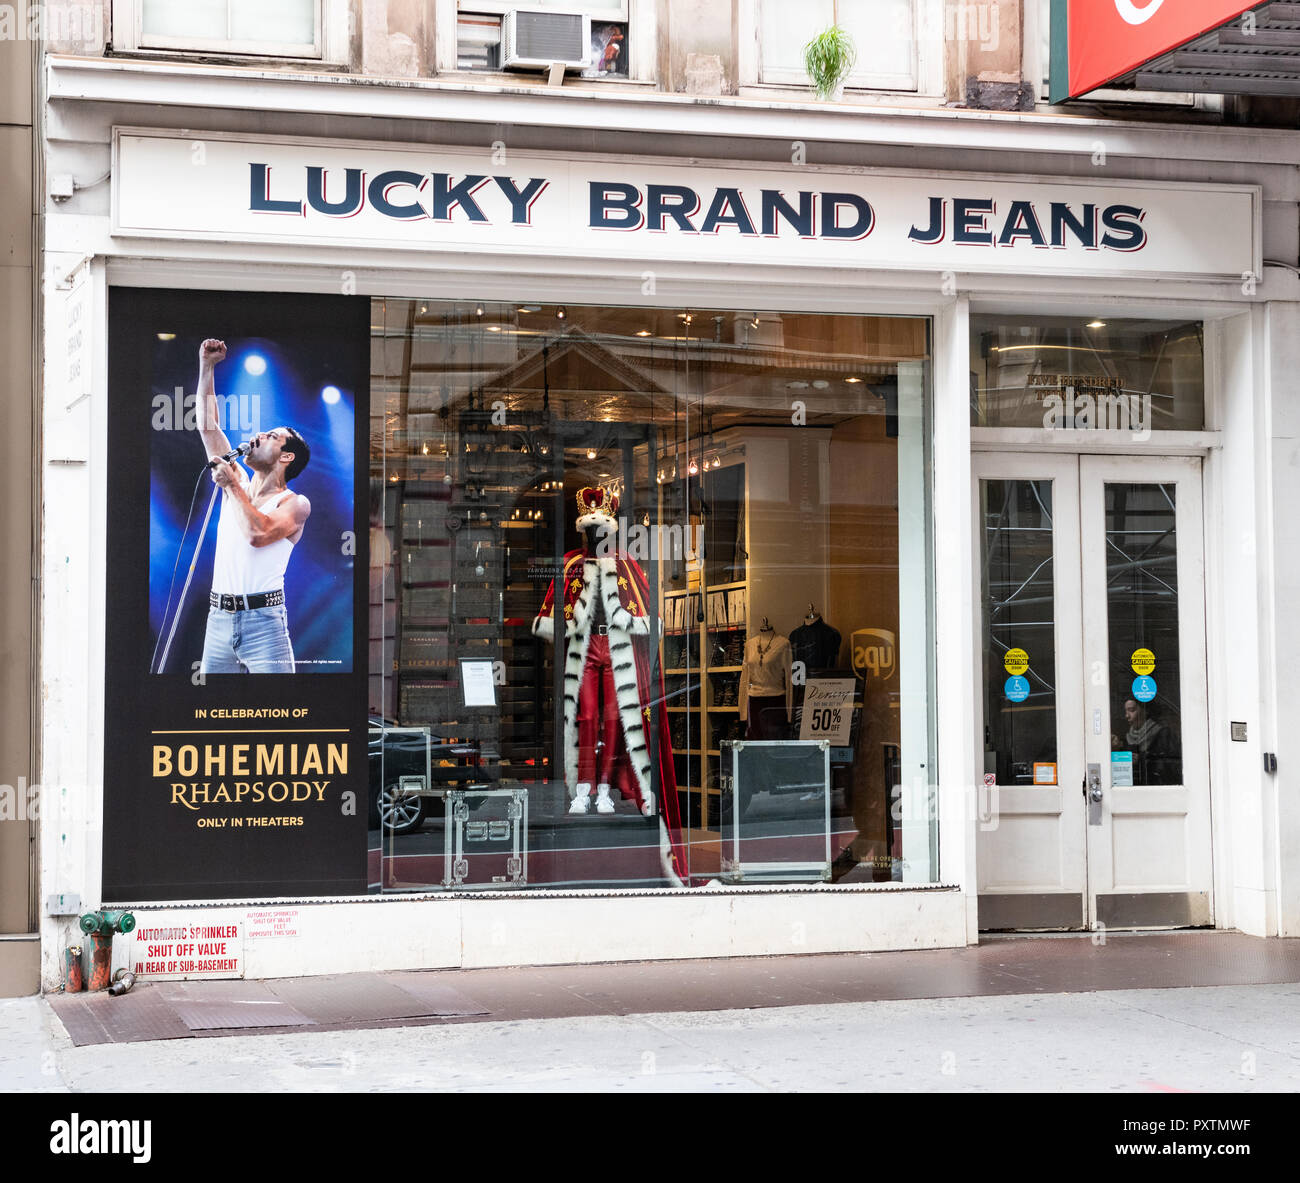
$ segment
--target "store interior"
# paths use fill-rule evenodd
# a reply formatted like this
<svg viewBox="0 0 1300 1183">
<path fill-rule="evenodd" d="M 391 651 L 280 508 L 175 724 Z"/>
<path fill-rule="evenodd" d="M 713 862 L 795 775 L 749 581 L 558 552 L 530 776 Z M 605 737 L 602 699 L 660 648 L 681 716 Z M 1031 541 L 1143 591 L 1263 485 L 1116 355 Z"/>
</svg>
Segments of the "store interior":
<svg viewBox="0 0 1300 1183">
<path fill-rule="evenodd" d="M 923 392 L 928 381 L 928 321 L 914 318 L 373 299 L 371 320 L 370 675 L 372 810 L 370 882 L 379 891 L 451 887 L 560 888 L 754 882 L 867 882 L 899 878 L 902 853 L 895 798 L 904 739 L 900 660 L 928 661 L 900 644 L 900 605 L 926 600 L 923 567 L 900 555 L 900 532 L 924 495 Z M 639 624 L 636 723 L 600 730 L 593 751 L 648 748 L 649 781 L 624 793 L 592 793 L 588 811 L 576 812 L 572 743 L 578 728 L 564 668 L 571 637 L 555 645 L 538 620 L 571 628 L 547 591 L 583 570 L 593 536 L 579 531 L 580 494 L 598 488 L 610 513 L 603 553 L 618 555 L 617 579 Z M 466 662 L 492 672 L 488 698 L 471 696 Z M 605 625 L 582 625 L 584 608 L 571 599 L 583 645 Z"/>
</svg>

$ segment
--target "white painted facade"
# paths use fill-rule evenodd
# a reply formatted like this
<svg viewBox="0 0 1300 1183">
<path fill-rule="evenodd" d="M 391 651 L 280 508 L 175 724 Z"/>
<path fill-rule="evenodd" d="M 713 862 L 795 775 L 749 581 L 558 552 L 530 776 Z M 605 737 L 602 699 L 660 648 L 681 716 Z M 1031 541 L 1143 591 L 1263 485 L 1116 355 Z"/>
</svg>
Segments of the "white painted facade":
<svg viewBox="0 0 1300 1183">
<path fill-rule="evenodd" d="M 42 700 L 42 897 L 76 892 L 87 909 L 101 903 L 103 695 L 106 480 L 107 467 L 134 459 L 107 455 L 107 287 L 122 285 L 552 302 L 735 307 L 927 316 L 932 319 L 936 697 L 940 813 L 938 885 L 298 901 L 298 936 L 250 941 L 243 972 L 258 976 L 437 966 L 503 965 L 957 946 L 977 939 L 975 786 L 980 783 L 979 606 L 973 581 L 972 450 L 1079 451 L 1078 441 L 1045 429 L 973 430 L 969 414 L 969 317 L 976 312 L 1201 319 L 1206 323 L 1207 429 L 1125 444 L 1128 453 L 1204 458 L 1208 717 L 1216 924 L 1261 936 L 1300 935 L 1300 791 L 1289 708 L 1300 696 L 1300 560 L 1289 508 L 1300 502 L 1300 275 L 1300 145 L 1292 132 L 1109 122 L 1075 117 L 919 110 L 839 109 L 805 104 L 555 91 L 410 81 L 396 87 L 367 80 L 198 66 L 50 57 L 46 66 L 48 174 L 70 174 L 84 185 L 67 203 L 46 205 Z M 783 262 L 461 251 L 450 247 L 227 241 L 207 234 L 113 235 L 113 179 L 89 184 L 112 168 L 114 128 L 163 128 L 202 144 L 204 135 L 337 142 L 486 148 L 495 140 L 520 153 L 566 153 L 576 141 L 595 159 L 672 159 L 679 170 L 787 168 L 796 142 L 825 174 L 923 168 L 930 177 L 977 174 L 1054 183 L 1259 186 L 1258 275 L 1198 277 L 1195 258 L 1177 275 L 1118 274 L 1099 256 L 1093 275 L 918 267 L 871 271 Z M 66 308 L 74 294 L 85 300 L 89 397 L 66 385 Z M 56 987 L 76 918 L 43 917 L 43 984 Z M 252 909 L 250 901 L 134 906 L 141 925 Z M 1229 720 L 1248 722 L 1248 742 L 1229 742 Z M 655 295 L 641 294 L 646 267 L 655 270 Z M 1264 773 L 1263 753 L 1277 753 L 1277 774 Z"/>
</svg>

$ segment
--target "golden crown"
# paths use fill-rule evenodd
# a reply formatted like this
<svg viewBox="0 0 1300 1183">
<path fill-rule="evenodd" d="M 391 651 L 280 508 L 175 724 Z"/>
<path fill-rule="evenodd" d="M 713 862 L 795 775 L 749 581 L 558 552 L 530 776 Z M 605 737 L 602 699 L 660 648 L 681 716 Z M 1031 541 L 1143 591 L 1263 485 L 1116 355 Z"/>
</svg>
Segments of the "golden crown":
<svg viewBox="0 0 1300 1183">
<path fill-rule="evenodd" d="M 580 514 L 585 514 L 602 511 L 611 516 L 617 515 L 619 507 L 619 498 L 612 490 L 602 487 L 588 487 L 580 488 L 576 495 L 576 501 Z"/>
</svg>

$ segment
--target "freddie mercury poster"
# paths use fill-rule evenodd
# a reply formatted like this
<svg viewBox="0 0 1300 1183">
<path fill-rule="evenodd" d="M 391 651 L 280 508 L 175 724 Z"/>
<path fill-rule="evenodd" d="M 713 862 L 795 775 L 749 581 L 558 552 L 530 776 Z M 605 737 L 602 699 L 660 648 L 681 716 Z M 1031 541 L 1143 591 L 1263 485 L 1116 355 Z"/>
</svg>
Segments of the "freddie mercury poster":
<svg viewBox="0 0 1300 1183">
<path fill-rule="evenodd" d="M 366 545 L 365 496 L 369 366 L 368 302 L 358 297 L 112 288 L 110 292 L 105 750 L 104 898 L 119 901 L 353 893 L 366 889 Z"/>
</svg>

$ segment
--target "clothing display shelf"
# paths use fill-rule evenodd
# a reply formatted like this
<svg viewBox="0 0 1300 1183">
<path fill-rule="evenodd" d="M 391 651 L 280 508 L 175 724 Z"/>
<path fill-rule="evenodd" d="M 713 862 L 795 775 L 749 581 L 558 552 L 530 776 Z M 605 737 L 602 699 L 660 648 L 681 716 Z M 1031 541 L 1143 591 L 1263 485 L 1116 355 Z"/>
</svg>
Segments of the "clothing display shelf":
<svg viewBox="0 0 1300 1183">
<path fill-rule="evenodd" d="M 698 587 L 662 591 L 661 615 L 665 622 L 663 645 L 665 677 L 679 687 L 689 687 L 690 706 L 686 704 L 687 694 L 671 695 L 666 710 L 679 724 L 674 730 L 674 750 L 683 818 L 699 818 L 695 830 L 717 832 L 720 827 L 720 738 L 735 738 L 739 720 L 738 691 L 746 626 L 730 623 L 709 625 L 707 609 L 709 593 L 742 593 L 734 602 L 737 607 L 748 600 L 748 580 L 709 584 L 701 573 Z"/>
</svg>

